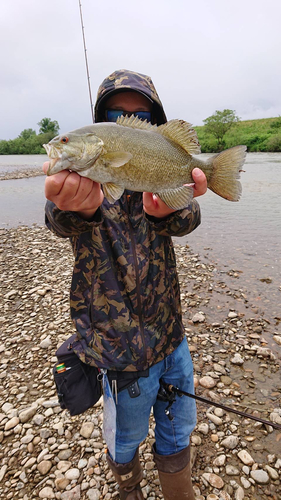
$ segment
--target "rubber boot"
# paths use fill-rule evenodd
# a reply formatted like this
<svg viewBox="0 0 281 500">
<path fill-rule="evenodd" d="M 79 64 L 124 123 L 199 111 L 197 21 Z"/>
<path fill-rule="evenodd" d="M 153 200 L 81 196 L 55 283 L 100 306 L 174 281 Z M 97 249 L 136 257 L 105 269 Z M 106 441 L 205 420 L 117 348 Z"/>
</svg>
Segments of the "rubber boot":
<svg viewBox="0 0 281 500">
<path fill-rule="evenodd" d="M 144 498 L 141 490 L 140 483 L 143 477 L 143 475 L 139 459 L 138 449 L 132 461 L 128 463 L 124 464 L 119 464 L 112 460 L 108 453 L 107 456 L 107 461 L 110 468 L 116 480 L 119 485 L 119 490 L 120 500 L 143 500 Z"/>
<path fill-rule="evenodd" d="M 167 456 L 157 454 L 154 447 L 153 451 L 155 463 L 157 467 L 163 495 L 165 500 L 194 500 L 194 496 L 191 478 L 190 453 L 190 447 L 188 447 L 175 454 Z"/>
</svg>

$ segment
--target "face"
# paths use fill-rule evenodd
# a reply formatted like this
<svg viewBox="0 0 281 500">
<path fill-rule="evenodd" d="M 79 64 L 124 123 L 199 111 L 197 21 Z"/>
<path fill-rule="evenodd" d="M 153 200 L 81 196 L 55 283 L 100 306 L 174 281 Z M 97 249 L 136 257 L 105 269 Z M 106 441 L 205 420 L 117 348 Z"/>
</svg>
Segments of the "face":
<svg viewBox="0 0 281 500">
<path fill-rule="evenodd" d="M 127 114 L 129 115 L 134 114 L 137 112 L 152 112 L 152 103 L 143 95 L 133 91 L 126 92 L 121 92 L 114 95 L 107 100 L 105 104 L 105 110 L 120 110 L 124 112 L 124 115 Z"/>
</svg>

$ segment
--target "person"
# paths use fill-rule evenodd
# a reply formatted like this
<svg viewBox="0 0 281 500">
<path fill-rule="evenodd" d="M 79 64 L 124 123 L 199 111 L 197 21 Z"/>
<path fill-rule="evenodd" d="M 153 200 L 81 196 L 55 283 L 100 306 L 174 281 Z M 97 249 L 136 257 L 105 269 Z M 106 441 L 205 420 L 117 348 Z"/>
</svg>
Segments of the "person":
<svg viewBox="0 0 281 500">
<path fill-rule="evenodd" d="M 70 296 L 71 314 L 77 333 L 74 351 L 82 361 L 107 371 L 109 381 L 117 378 L 116 419 L 115 453 L 107 452 L 107 461 L 119 486 L 121 500 L 143 499 L 141 488 L 142 474 L 138 450 L 140 444 L 148 435 L 150 414 L 153 407 L 155 422 L 155 441 L 153 452 L 165 500 L 193 499 L 190 465 L 190 435 L 196 424 L 196 407 L 193 399 L 177 396 L 171 410 L 172 420 L 164 414 L 168 403 L 157 398 L 161 380 L 190 393 L 194 391 L 193 382 L 193 368 L 182 321 L 180 294 L 172 236 L 183 236 L 194 230 L 200 223 L 200 207 L 195 199 L 184 210 L 174 211 L 152 193 L 126 192 L 113 205 L 105 199 L 100 185 L 73 172 L 65 170 L 46 178 L 45 186 L 47 227 L 60 237 L 70 239 L 75 257 Z M 150 77 L 128 70 L 118 70 L 104 80 L 99 89 L 95 106 L 95 122 L 114 121 L 121 115 L 135 115 L 159 125 L 167 121 L 162 104 Z M 194 197 L 204 194 L 207 188 L 206 177 L 200 169 L 194 169 L 192 175 L 194 182 Z M 46 172 L 48 167 L 47 161 L 43 167 Z"/>
</svg>

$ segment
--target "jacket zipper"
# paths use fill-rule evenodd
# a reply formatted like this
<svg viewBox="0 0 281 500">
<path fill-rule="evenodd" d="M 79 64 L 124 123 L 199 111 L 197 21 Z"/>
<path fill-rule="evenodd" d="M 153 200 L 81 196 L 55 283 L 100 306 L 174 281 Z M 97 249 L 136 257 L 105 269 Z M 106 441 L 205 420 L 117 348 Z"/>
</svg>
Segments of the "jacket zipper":
<svg viewBox="0 0 281 500">
<path fill-rule="evenodd" d="M 144 357 L 145 367 L 147 364 L 147 356 L 145 343 L 144 330 L 143 320 L 142 313 L 141 294 L 140 289 L 140 279 L 138 270 L 138 266 L 136 248 L 134 233 L 132 224 L 130 218 L 128 203 L 126 192 L 125 193 L 125 199 L 126 209 L 128 217 L 129 231 L 132 244 L 132 250 L 135 269 L 136 279 L 137 304 L 137 310 L 139 321 L 139 327 L 143 345 Z"/>
</svg>

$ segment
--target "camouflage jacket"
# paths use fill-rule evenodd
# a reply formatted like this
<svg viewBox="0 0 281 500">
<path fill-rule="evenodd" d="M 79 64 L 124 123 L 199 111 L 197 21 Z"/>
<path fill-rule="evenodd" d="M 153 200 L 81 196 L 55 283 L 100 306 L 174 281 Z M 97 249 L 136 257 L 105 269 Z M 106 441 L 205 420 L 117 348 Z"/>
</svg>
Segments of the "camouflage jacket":
<svg viewBox="0 0 281 500">
<path fill-rule="evenodd" d="M 160 361 L 174 350 L 182 341 L 184 333 L 182 322 L 179 287 L 174 250 L 170 236 L 182 236 L 194 230 L 200 223 L 200 211 L 198 203 L 194 200 L 186 209 L 176 212 L 163 220 L 148 216 L 143 210 L 142 193 L 125 193 L 112 205 L 106 199 L 96 213 L 92 221 L 84 221 L 76 213 L 61 211 L 51 202 L 46 203 L 46 226 L 60 237 L 70 238 L 75 258 L 70 297 L 71 316 L 77 331 L 77 340 L 72 347 L 82 361 L 103 368 L 121 371 L 141 371 Z M 163 110 L 162 118 L 166 120 Z"/>
</svg>

